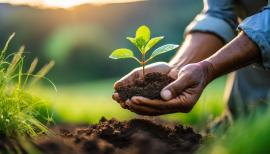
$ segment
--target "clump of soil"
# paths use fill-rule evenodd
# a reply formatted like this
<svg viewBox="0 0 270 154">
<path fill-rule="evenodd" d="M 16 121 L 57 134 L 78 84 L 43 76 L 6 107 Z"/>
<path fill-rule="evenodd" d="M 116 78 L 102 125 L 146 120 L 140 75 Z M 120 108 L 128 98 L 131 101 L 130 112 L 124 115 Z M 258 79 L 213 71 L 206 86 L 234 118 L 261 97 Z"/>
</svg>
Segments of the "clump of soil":
<svg viewBox="0 0 270 154">
<path fill-rule="evenodd" d="M 144 80 L 141 78 L 135 79 L 134 84 L 130 85 L 122 86 L 117 88 L 115 92 L 119 93 L 119 97 L 124 101 L 134 96 L 141 96 L 152 99 L 161 99 L 160 92 L 163 88 L 173 81 L 175 80 L 165 74 L 157 73 L 159 72 L 155 72 L 153 73 L 149 73 L 145 75 Z"/>
<path fill-rule="evenodd" d="M 143 154 L 147 153 L 160 154 L 172 154 L 177 153 L 181 154 L 192 153 L 199 147 L 201 140 L 201 135 L 195 133 L 191 127 L 185 127 L 181 125 L 172 126 L 161 124 L 145 119 L 133 119 L 129 121 L 120 122 L 115 119 L 107 120 L 103 117 L 98 124 L 79 128 L 73 128 L 65 126 L 56 128 L 57 135 L 53 138 L 50 137 L 38 139 L 36 142 L 38 148 L 45 153 L 74 153 L 109 154 Z"/>
</svg>

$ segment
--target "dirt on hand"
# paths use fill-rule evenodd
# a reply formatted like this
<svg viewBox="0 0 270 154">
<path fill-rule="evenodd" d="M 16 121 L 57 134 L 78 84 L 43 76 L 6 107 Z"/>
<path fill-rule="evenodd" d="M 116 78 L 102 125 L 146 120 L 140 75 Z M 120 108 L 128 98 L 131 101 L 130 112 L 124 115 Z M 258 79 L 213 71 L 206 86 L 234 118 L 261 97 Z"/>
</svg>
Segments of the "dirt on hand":
<svg viewBox="0 0 270 154">
<path fill-rule="evenodd" d="M 62 127 L 58 127 L 55 129 L 58 135 L 53 138 L 51 137 L 45 137 L 38 139 L 36 143 L 38 148 L 45 153 L 78 153 L 101 154 L 145 154 L 149 153 L 158 154 L 182 154 L 193 153 L 199 146 L 201 142 L 201 135 L 194 132 L 191 127 L 185 127 L 181 125 L 172 125 L 174 126 L 159 123 L 144 119 L 134 119 L 127 121 L 120 122 L 115 119 L 107 120 L 103 117 L 98 124 L 79 128 L 71 128 L 66 126 Z"/>
<path fill-rule="evenodd" d="M 114 91 L 118 93 L 119 93 L 119 97 L 124 101 L 134 96 L 142 96 L 151 99 L 161 99 L 160 92 L 163 88 L 173 81 L 175 80 L 165 74 L 157 73 L 159 72 L 155 72 L 153 73 L 149 73 L 145 75 L 144 80 L 141 78 L 135 79 L 134 84 L 125 86 L 119 87 Z"/>
</svg>

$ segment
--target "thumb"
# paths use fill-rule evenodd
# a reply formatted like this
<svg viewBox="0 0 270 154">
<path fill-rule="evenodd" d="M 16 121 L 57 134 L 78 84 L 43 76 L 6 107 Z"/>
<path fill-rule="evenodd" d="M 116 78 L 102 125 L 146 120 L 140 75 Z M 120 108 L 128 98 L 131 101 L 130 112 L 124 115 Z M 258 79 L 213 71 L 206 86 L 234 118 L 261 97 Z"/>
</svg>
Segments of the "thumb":
<svg viewBox="0 0 270 154">
<path fill-rule="evenodd" d="M 169 100 L 176 97 L 177 96 L 186 88 L 187 84 L 187 82 L 182 79 L 184 78 L 178 78 L 178 79 L 168 85 L 164 88 L 162 89 L 160 94 L 162 98 L 162 99 L 167 100 Z"/>
</svg>

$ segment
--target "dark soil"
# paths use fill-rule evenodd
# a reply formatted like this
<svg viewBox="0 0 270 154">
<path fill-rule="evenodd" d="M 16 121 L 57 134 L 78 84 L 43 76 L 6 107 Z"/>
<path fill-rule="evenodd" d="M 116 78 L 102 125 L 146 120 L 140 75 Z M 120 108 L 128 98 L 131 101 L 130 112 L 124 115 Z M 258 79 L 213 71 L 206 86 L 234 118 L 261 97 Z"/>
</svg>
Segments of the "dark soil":
<svg viewBox="0 0 270 154">
<path fill-rule="evenodd" d="M 13 138 L 9 138 L 4 135 L 5 134 L 0 133 L 0 152 L 1 154 L 3 153 L 7 153 L 11 152 L 15 153 L 16 152 L 16 148 L 19 149 L 20 149 L 21 153 L 26 153 L 26 152 L 21 146 L 17 140 L 18 139 Z"/>
<path fill-rule="evenodd" d="M 168 125 L 163 123 L 159 123 L 144 119 L 135 119 L 128 121 L 120 122 L 114 119 L 108 120 L 102 118 L 98 124 L 89 126 L 81 126 L 81 128 L 77 128 L 68 126 L 64 126 L 53 128 L 57 134 L 54 137 L 46 136 L 36 139 L 35 143 L 40 150 L 45 153 L 53 153 L 58 154 L 75 153 L 104 154 L 172 154 L 176 153 L 183 154 L 192 153 L 199 147 L 201 140 L 201 135 L 195 133 L 191 127 L 185 127 L 181 125 Z"/>
<path fill-rule="evenodd" d="M 120 87 L 116 89 L 116 92 L 119 93 L 119 97 L 124 101 L 134 96 L 141 96 L 152 99 L 161 99 L 160 92 L 163 88 L 173 81 L 175 80 L 165 74 L 161 74 L 161 73 L 156 72 L 154 73 L 150 73 L 146 74 L 144 80 L 141 78 L 135 79 L 134 84 Z"/>
</svg>

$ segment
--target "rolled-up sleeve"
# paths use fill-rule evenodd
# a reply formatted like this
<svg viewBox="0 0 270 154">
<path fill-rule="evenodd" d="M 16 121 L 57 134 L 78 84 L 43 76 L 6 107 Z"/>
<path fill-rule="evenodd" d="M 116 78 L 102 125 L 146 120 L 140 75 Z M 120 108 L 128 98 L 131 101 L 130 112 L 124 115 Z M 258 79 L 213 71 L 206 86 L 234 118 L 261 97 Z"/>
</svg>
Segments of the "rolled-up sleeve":
<svg viewBox="0 0 270 154">
<path fill-rule="evenodd" d="M 267 69 L 270 70 L 270 7 L 268 3 L 268 6 L 264 7 L 264 9 L 260 12 L 252 16 L 247 18 L 240 24 L 238 28 L 245 32 L 250 39 L 257 44 L 260 50 L 262 59 L 262 64 L 266 70 Z"/>
<path fill-rule="evenodd" d="M 233 39 L 234 38 L 236 34 L 237 22 L 237 18 L 234 11 L 234 0 L 204 0 L 204 8 L 202 12 L 198 15 L 195 18 L 187 27 L 185 31 L 185 35 L 188 33 L 196 31 L 207 32 L 213 33 L 214 34 L 218 36 L 226 43 Z"/>
</svg>

